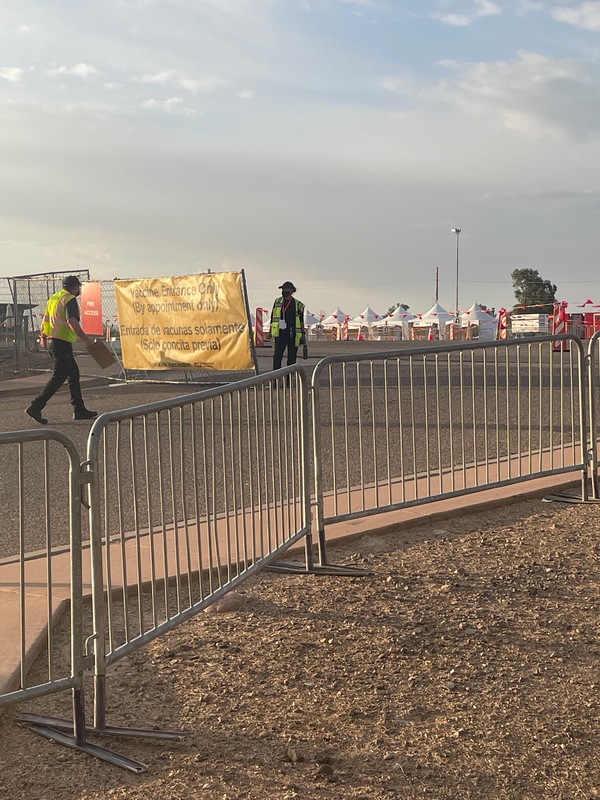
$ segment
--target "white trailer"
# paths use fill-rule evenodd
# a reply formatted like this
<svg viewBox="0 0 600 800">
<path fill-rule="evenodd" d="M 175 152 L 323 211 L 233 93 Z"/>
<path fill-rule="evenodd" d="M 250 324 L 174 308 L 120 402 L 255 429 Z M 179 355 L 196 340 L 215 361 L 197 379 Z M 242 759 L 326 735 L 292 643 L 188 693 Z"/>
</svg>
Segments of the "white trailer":
<svg viewBox="0 0 600 800">
<path fill-rule="evenodd" d="M 512 336 L 517 338 L 521 337 L 541 335 L 547 335 L 549 332 L 549 318 L 547 314 L 511 314 L 511 326 Z"/>
</svg>

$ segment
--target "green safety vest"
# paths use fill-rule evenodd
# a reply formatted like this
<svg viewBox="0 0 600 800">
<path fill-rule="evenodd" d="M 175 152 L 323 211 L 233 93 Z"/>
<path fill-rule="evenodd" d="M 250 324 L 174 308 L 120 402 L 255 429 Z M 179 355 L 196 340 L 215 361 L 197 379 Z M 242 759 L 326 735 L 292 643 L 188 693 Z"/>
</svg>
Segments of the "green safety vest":
<svg viewBox="0 0 600 800">
<path fill-rule="evenodd" d="M 271 316 L 271 336 L 276 339 L 280 334 L 279 325 L 279 321 L 282 317 L 284 299 L 282 295 L 275 300 Z M 303 303 L 293 298 L 295 305 L 295 310 L 296 314 L 295 323 L 295 346 L 299 346 L 303 331 L 303 324 L 305 307 Z"/>
<path fill-rule="evenodd" d="M 60 339 L 72 343 L 77 341 L 77 335 L 68 324 L 66 311 L 68 302 L 73 299 L 77 298 L 64 288 L 50 297 L 47 303 L 45 314 L 42 322 L 41 331 L 42 335 L 49 338 Z"/>
</svg>

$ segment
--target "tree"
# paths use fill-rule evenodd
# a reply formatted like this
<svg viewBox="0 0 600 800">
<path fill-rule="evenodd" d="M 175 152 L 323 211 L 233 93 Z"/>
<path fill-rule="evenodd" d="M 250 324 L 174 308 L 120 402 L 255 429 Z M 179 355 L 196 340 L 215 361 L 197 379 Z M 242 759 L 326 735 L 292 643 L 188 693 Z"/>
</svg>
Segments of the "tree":
<svg viewBox="0 0 600 800">
<path fill-rule="evenodd" d="M 389 315 L 393 314 L 393 313 L 397 308 L 402 307 L 405 311 L 409 311 L 409 306 L 406 304 L 397 302 L 388 308 L 387 314 Z"/>
<path fill-rule="evenodd" d="M 543 279 L 537 270 L 529 269 L 516 269 L 511 273 L 515 295 L 517 302 L 513 308 L 520 313 L 544 313 L 548 314 L 552 312 L 556 296 L 557 287 L 548 280 Z"/>
</svg>

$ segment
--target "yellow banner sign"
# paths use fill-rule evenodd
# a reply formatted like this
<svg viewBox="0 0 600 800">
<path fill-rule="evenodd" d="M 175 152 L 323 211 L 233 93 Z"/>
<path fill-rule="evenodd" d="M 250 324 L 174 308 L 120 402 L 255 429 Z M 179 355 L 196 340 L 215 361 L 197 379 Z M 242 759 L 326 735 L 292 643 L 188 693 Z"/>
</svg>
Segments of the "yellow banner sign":
<svg viewBox="0 0 600 800">
<path fill-rule="evenodd" d="M 239 272 L 202 274 L 138 280 L 115 280 L 117 307 L 124 368 L 129 369 L 152 370 L 175 369 L 245 370 L 254 369 L 242 276 Z"/>
</svg>

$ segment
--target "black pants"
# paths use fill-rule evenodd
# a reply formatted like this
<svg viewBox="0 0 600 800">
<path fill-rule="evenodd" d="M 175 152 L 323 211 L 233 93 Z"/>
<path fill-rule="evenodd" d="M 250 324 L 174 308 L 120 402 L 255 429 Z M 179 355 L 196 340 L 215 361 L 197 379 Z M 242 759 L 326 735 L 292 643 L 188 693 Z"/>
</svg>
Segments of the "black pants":
<svg viewBox="0 0 600 800">
<path fill-rule="evenodd" d="M 33 402 L 39 409 L 43 408 L 50 399 L 67 380 L 71 397 L 71 403 L 76 410 L 85 408 L 81 390 L 79 369 L 74 357 L 72 343 L 57 339 L 49 339 L 49 350 L 54 362 L 53 374 L 40 394 Z"/>
<path fill-rule="evenodd" d="M 281 369 L 283 356 L 287 347 L 287 366 L 290 366 L 296 363 L 297 359 L 297 354 L 298 348 L 295 344 L 295 336 L 293 339 L 279 334 L 274 340 L 273 370 Z"/>
</svg>

